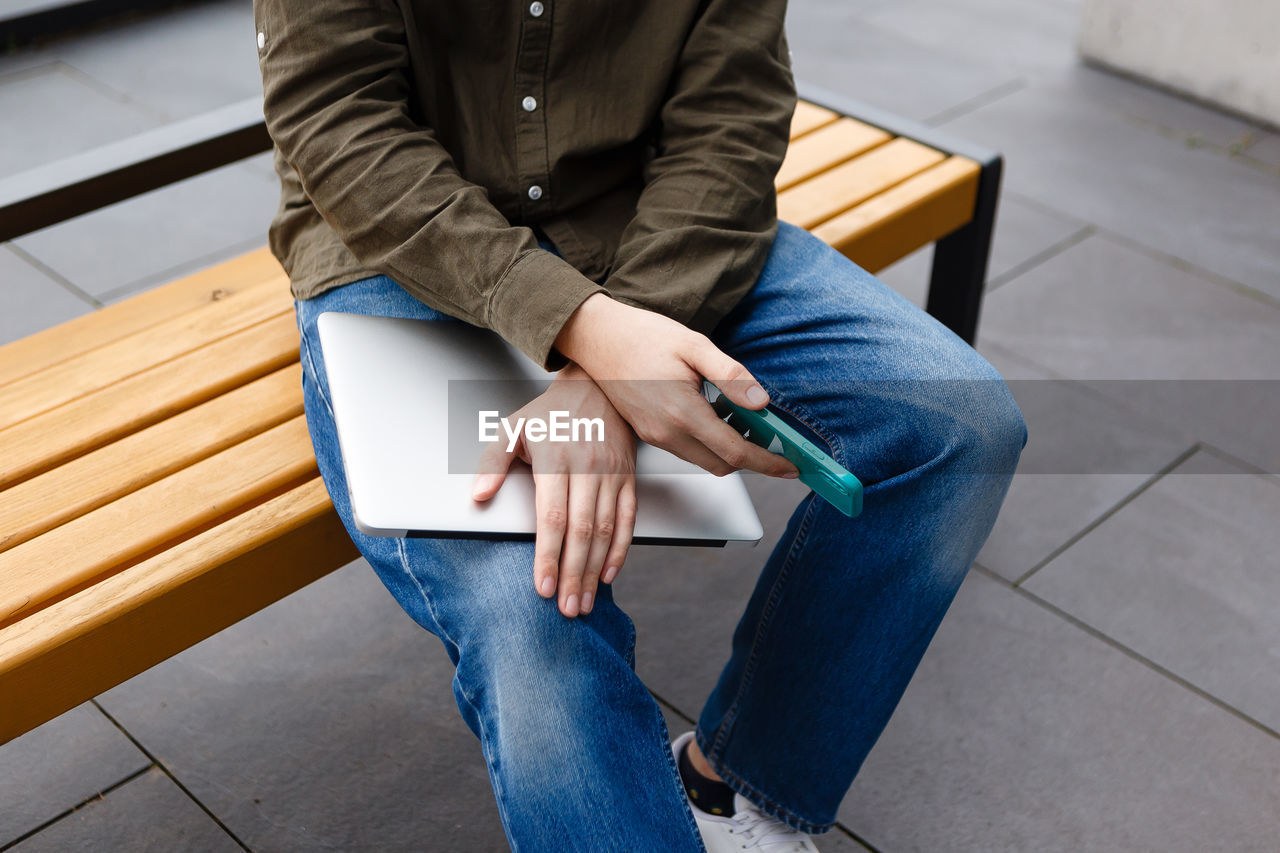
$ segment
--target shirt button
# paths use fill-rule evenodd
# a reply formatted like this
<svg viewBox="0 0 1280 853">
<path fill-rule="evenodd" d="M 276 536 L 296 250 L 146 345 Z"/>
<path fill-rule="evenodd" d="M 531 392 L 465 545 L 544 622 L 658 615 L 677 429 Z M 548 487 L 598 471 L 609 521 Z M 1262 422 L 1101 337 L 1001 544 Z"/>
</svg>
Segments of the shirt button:
<svg viewBox="0 0 1280 853">
<path fill-rule="evenodd" d="M 536 0 L 529 5 L 529 11 L 532 16 L 536 18 L 541 16 L 543 13 L 545 8 L 543 3 Z"/>
<path fill-rule="evenodd" d="M 537 106 L 537 102 L 535 98 L 531 96 L 527 96 L 522 99 L 521 105 L 526 112 L 531 112 L 535 110 Z"/>
<path fill-rule="evenodd" d="M 542 197 L 543 191 L 539 185 L 533 185 L 529 187 L 527 194 L 530 199 L 536 201 Z"/>
</svg>

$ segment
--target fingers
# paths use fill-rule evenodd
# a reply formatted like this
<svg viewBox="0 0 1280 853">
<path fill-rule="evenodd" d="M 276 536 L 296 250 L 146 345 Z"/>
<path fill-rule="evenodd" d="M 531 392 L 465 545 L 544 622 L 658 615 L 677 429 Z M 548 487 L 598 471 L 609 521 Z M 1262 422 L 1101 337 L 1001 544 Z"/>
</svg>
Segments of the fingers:
<svg viewBox="0 0 1280 853">
<path fill-rule="evenodd" d="M 692 348 L 689 354 L 689 364 L 701 376 L 710 380 L 735 404 L 753 410 L 763 409 L 769 402 L 768 394 L 750 372 L 741 364 L 724 353 L 708 339 L 703 338 L 701 342 Z"/>
<path fill-rule="evenodd" d="M 637 507 L 634 476 L 627 476 L 617 494 L 613 538 L 603 562 L 604 567 L 601 576 L 601 582 L 611 584 L 617 576 L 626 559 L 632 541 Z"/>
<path fill-rule="evenodd" d="M 795 478 L 799 473 L 791 462 L 748 441 L 737 431 L 719 418 L 712 406 L 698 394 L 690 394 L 666 412 L 659 427 L 642 434 L 646 440 L 718 476 L 723 476 L 737 470 L 749 469 L 769 476 Z"/>
<path fill-rule="evenodd" d="M 587 557 L 581 580 L 581 595 L 579 612 L 583 614 L 589 613 L 593 606 L 605 559 L 608 553 L 615 534 L 617 498 L 617 487 L 612 477 L 602 483 L 597 492 L 594 523 Z"/>
<path fill-rule="evenodd" d="M 568 524 L 565 530 L 559 565 L 559 609 L 566 617 L 576 617 L 582 610 L 583 581 L 596 530 L 597 499 L 600 488 L 600 477 L 596 475 L 570 475 L 568 502 Z"/>
<path fill-rule="evenodd" d="M 500 441 L 486 448 L 479 458 L 477 465 L 477 474 L 473 483 L 473 499 L 477 501 L 486 501 L 492 498 L 499 490 L 517 453 L 515 449 L 508 452 Z"/>
<path fill-rule="evenodd" d="M 751 470 L 773 477 L 795 478 L 799 473 L 795 466 L 783 456 L 770 452 L 747 440 L 728 424 L 717 419 L 713 425 L 700 420 L 700 429 L 694 436 L 711 452 L 735 470 Z"/>
<path fill-rule="evenodd" d="M 543 598 L 551 598 L 556 592 L 562 547 L 569 519 L 568 500 L 569 478 L 567 473 L 534 473 L 536 520 L 534 574 L 535 589 Z"/>
</svg>

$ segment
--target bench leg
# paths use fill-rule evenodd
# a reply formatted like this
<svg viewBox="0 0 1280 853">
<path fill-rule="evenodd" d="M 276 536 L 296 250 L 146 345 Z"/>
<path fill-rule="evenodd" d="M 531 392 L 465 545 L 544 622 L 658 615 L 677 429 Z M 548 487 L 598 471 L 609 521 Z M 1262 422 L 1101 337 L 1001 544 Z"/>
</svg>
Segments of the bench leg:
<svg viewBox="0 0 1280 853">
<path fill-rule="evenodd" d="M 970 223 L 938 241 L 935 247 L 926 310 L 972 346 L 975 342 L 993 235 L 1003 164 L 999 157 L 983 164 L 979 179 L 974 218 Z"/>
</svg>

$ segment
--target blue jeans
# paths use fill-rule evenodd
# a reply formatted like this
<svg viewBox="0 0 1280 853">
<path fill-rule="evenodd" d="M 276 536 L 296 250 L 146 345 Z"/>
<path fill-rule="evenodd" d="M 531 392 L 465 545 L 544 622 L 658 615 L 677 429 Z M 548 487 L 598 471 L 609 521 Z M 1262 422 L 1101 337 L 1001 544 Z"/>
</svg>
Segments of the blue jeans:
<svg viewBox="0 0 1280 853">
<path fill-rule="evenodd" d="M 1027 434 L 1019 410 L 995 369 L 940 324 L 802 229 L 783 224 L 757 285 L 711 335 L 717 345 L 748 368 L 795 426 L 866 483 L 864 512 L 852 521 L 812 494 L 800 502 L 762 571 L 733 638 L 731 656 L 700 714 L 696 739 L 710 762 L 734 789 L 772 815 L 805 832 L 829 830 L 839 804 L 897 704 L 963 578 L 993 524 Z M 533 543 L 365 537 L 353 527 L 316 331 L 316 316 L 327 310 L 457 322 L 411 298 L 388 278 L 380 277 L 344 286 L 298 305 L 306 413 L 321 473 L 352 538 L 400 606 L 440 640 L 456 667 L 453 692 L 466 723 L 480 739 L 502 819 L 513 850 L 696 851 L 703 849 L 684 796 L 659 708 L 634 671 L 634 625 L 602 584 L 592 613 L 570 620 L 533 590 Z"/>
</svg>

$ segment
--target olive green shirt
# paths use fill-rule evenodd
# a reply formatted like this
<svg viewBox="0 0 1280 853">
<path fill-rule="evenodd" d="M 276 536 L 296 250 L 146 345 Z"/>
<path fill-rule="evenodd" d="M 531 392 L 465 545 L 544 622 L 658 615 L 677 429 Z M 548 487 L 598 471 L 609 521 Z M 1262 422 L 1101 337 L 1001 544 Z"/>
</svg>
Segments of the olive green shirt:
<svg viewBox="0 0 1280 853">
<path fill-rule="evenodd" d="M 475 325 L 492 329 L 542 365 L 561 364 L 552 342 L 577 306 L 596 291 L 664 314 L 702 331 L 709 331 L 754 284 L 777 231 L 774 178 L 785 152 L 795 96 L 783 29 L 785 0 L 508 0 L 254 0 L 266 122 L 275 146 L 283 197 L 268 238 L 299 299 L 372 275 L 388 275 L 425 304 Z M 564 259 L 539 249 L 535 227 L 554 243 Z"/>
</svg>

